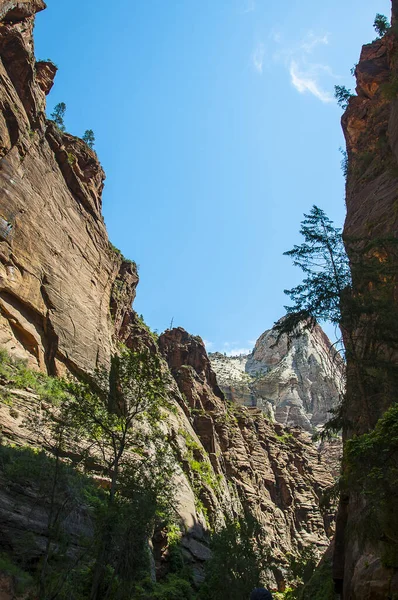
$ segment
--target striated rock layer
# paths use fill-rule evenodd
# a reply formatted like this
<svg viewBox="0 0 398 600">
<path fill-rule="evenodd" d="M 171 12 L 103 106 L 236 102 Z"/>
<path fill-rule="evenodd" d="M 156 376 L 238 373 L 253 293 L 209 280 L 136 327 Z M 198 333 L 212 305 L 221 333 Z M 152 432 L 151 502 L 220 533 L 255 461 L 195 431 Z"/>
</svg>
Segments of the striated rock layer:
<svg viewBox="0 0 398 600">
<path fill-rule="evenodd" d="M 0 107 L 0 219 L 10 223 L 10 232 L 0 227 L 0 344 L 16 355 L 28 359 L 30 365 L 56 374 L 66 368 L 74 370 L 91 370 L 98 364 L 106 361 L 111 351 L 114 332 L 109 300 L 115 280 L 121 281 L 117 291 L 126 285 L 133 289 L 138 281 L 135 265 L 122 264 L 122 259 L 110 246 L 101 213 L 101 194 L 105 176 L 95 153 L 81 140 L 61 131 L 45 117 L 45 96 L 51 88 L 56 69 L 49 63 L 35 62 L 32 43 L 33 14 L 45 5 L 41 2 L 6 2 L 2 8 L 4 21 L 0 24 Z M 14 21 L 16 12 L 25 18 L 21 21 Z"/>
<path fill-rule="evenodd" d="M 398 1 L 392 0 L 393 18 L 392 27 L 384 37 L 364 46 L 355 70 L 357 95 L 351 98 L 342 119 L 342 124 L 347 146 L 348 168 L 346 191 L 347 213 L 344 236 L 353 276 L 353 295 L 345 313 L 345 339 L 347 350 L 347 392 L 342 414 L 345 440 L 372 431 L 378 420 L 389 406 L 396 402 L 396 391 L 398 383 L 398 303 L 397 283 L 398 263 L 398 223 L 397 200 L 398 178 L 398 106 L 397 101 L 398 61 L 397 21 Z M 350 474 L 347 464 L 345 468 L 348 484 L 341 498 L 337 527 L 334 561 L 334 579 L 345 600 L 379 600 L 395 597 L 398 592 L 398 565 L 392 560 L 383 560 L 383 535 L 379 532 L 379 539 L 372 539 L 368 534 L 371 528 L 364 520 L 367 499 L 350 486 Z M 385 482 L 385 493 L 388 493 L 389 482 Z M 391 504 L 396 503 L 396 497 L 391 497 Z"/>
<path fill-rule="evenodd" d="M 344 363 L 319 325 L 311 331 L 303 330 L 300 336 L 289 341 L 284 334 L 277 342 L 277 334 L 274 329 L 266 330 L 257 341 L 251 354 L 246 356 L 230 357 L 215 353 L 209 355 L 219 383 L 227 397 L 245 406 L 256 406 L 271 414 L 277 422 L 290 426 L 298 426 L 310 431 L 325 424 L 330 418 L 330 410 L 338 405 L 344 388 Z"/>
<path fill-rule="evenodd" d="M 0 259 L 0 345 L 15 357 L 24 358 L 31 367 L 56 375 L 67 371 L 90 374 L 97 365 L 106 365 L 118 341 L 135 350 L 144 347 L 163 356 L 164 375 L 168 383 L 168 393 L 175 406 L 167 424 L 170 442 L 178 465 L 176 477 L 177 505 L 185 535 L 183 541 L 185 559 L 192 564 L 198 581 L 203 577 L 203 563 L 209 556 L 207 533 L 208 523 L 220 526 L 228 515 L 237 515 L 245 509 L 253 513 L 262 524 L 272 566 L 270 577 L 282 588 L 284 583 L 287 551 L 297 553 L 312 544 L 321 552 L 332 533 L 332 513 L 320 506 L 324 494 L 334 482 L 308 435 L 298 430 L 288 430 L 267 420 L 262 412 L 229 405 L 217 383 L 202 341 L 180 329 L 165 332 L 157 342 L 131 308 L 138 279 L 135 264 L 124 260 L 109 243 L 101 212 L 101 197 L 104 175 L 95 153 L 81 140 L 59 130 L 45 116 L 45 95 L 49 92 L 56 70 L 51 63 L 35 63 L 32 36 L 34 14 L 45 6 L 40 0 L 0 3 Z M 43 509 L 33 490 L 2 486 L 0 496 L 0 551 L 12 551 L 16 542 L 28 528 L 35 539 L 36 559 L 40 558 L 45 542 L 46 521 Z M 25 418 L 41 400 L 29 390 L 8 389 L 13 407 L 0 402 L 1 440 L 19 445 L 38 445 L 37 436 L 26 427 Z M 204 466 L 205 478 L 192 467 L 192 454 Z M 154 542 L 155 554 L 164 541 L 158 531 Z"/>
</svg>

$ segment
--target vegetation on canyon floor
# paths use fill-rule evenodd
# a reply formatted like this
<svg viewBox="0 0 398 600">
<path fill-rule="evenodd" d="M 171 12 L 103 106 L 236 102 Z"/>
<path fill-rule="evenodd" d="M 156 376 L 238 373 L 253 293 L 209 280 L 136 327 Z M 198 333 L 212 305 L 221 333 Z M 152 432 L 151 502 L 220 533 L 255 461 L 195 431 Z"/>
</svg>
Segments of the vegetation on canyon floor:
<svg viewBox="0 0 398 600">
<path fill-rule="evenodd" d="M 12 579 L 16 592 L 29 592 L 31 598 L 70 600 L 113 598 L 123 600 L 172 600 L 212 598 L 240 598 L 249 594 L 254 585 L 264 583 L 264 573 L 274 565 L 259 523 L 249 515 L 236 520 L 232 519 L 208 536 L 213 558 L 207 563 L 205 583 L 198 590 L 190 565 L 185 563 L 182 552 L 180 528 L 177 524 L 172 476 L 176 466 L 162 428 L 165 412 L 169 407 L 158 359 L 152 355 L 122 350 L 120 355 L 113 357 L 110 371 L 99 370 L 91 381 L 65 381 L 30 370 L 23 361 L 11 359 L 4 350 L 0 355 L 0 375 L 3 386 L 1 400 L 12 408 L 12 390 L 26 389 L 40 396 L 37 408 L 23 421 L 37 436 L 37 447 L 17 447 L 0 443 L 0 477 L 19 503 L 23 489 L 34 499 L 34 508 L 29 518 L 33 521 L 45 512 L 45 548 L 41 547 L 33 531 L 20 532 L 9 553 L 0 556 L 0 571 Z M 151 555 L 148 542 L 155 530 L 166 536 L 167 553 L 167 570 L 156 583 L 151 577 Z M 196 458 L 197 444 L 185 433 L 188 453 L 186 457 L 197 485 L 202 481 L 212 486 L 218 486 L 207 463 Z M 289 590 L 287 598 L 298 598 L 304 579 L 297 575 L 297 558 L 290 557 L 292 580 L 296 581 L 296 591 Z"/>
</svg>

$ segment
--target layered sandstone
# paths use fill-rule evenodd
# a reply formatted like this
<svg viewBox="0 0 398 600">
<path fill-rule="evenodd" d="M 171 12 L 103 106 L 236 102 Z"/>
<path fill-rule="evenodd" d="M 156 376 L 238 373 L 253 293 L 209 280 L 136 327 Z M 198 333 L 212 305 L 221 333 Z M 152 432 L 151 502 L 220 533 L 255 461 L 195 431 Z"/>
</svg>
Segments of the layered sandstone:
<svg viewBox="0 0 398 600">
<path fill-rule="evenodd" d="M 262 409 L 278 422 L 288 426 L 298 426 L 310 432 L 324 425 L 331 417 L 330 411 L 339 404 L 344 388 L 344 363 L 319 325 L 312 330 L 302 329 L 299 336 L 289 340 L 285 334 L 278 339 L 277 332 L 273 329 L 267 330 L 259 337 L 251 354 L 244 356 L 228 357 L 218 353 L 210 354 L 211 363 L 216 373 L 218 382 L 228 398 L 246 406 L 256 406 Z"/>
<path fill-rule="evenodd" d="M 2 11 L 3 21 L 0 25 L 0 106 L 0 216 L 12 225 L 10 236 L 0 236 L 0 344 L 19 357 L 27 359 L 30 365 L 54 373 L 67 369 L 89 371 L 107 360 L 112 349 L 114 330 L 109 299 L 116 279 L 121 290 L 125 284 L 131 289 L 126 305 L 131 304 L 138 279 L 133 263 L 124 264 L 119 254 L 115 253 L 109 243 L 101 212 L 101 195 L 105 176 L 95 153 L 81 140 L 59 130 L 45 115 L 45 95 L 49 92 L 56 69 L 51 63 L 34 61 L 32 34 L 34 13 L 44 7 L 44 2 L 3 2 Z"/>
<path fill-rule="evenodd" d="M 283 587 L 286 556 L 289 552 L 298 553 L 305 547 L 314 546 L 320 551 L 326 545 L 333 530 L 333 508 L 329 506 L 324 513 L 319 507 L 325 492 L 332 487 L 334 480 L 320 455 L 312 443 L 310 436 L 299 428 L 286 428 L 266 418 L 262 410 L 239 407 L 224 400 L 201 340 L 179 328 L 167 331 L 159 337 L 159 347 L 168 364 L 181 395 L 179 401 L 184 411 L 210 460 L 215 476 L 220 481 L 219 488 L 211 490 L 204 488 L 201 499 L 215 525 L 220 515 L 231 510 L 237 515 L 244 510 L 254 515 L 262 525 L 273 561 L 272 576 L 277 584 Z"/>
<path fill-rule="evenodd" d="M 35 63 L 32 36 L 34 13 L 45 7 L 41 0 L 0 2 L 0 180 L 0 346 L 6 348 L 12 356 L 26 359 L 31 367 L 53 374 L 66 372 L 90 374 L 97 365 L 105 365 L 119 341 L 134 349 L 144 347 L 163 356 L 163 369 L 169 397 L 175 408 L 167 419 L 168 436 L 176 461 L 177 504 L 184 533 L 183 544 L 185 560 L 192 564 L 198 582 L 203 576 L 203 564 L 208 558 L 208 523 L 219 527 L 228 515 L 237 516 L 246 508 L 261 522 L 270 552 L 270 578 L 282 587 L 286 578 L 286 554 L 313 545 L 321 552 L 326 546 L 332 531 L 332 511 L 321 508 L 321 499 L 333 483 L 333 479 L 307 434 L 297 429 L 287 429 L 266 419 L 262 411 L 240 408 L 226 402 L 201 340 L 180 329 L 165 332 L 157 342 L 132 309 L 138 279 L 135 264 L 125 260 L 109 243 L 101 212 L 101 197 L 104 175 L 95 153 L 81 140 L 59 130 L 45 115 L 45 97 L 51 88 L 56 69 L 50 62 Z M 43 509 L 33 489 L 1 485 L 0 498 L 0 551 L 12 552 L 18 535 L 29 529 L 34 537 L 35 559 L 40 557 L 45 542 L 46 520 Z M 1 440 L 19 446 L 40 444 L 36 433 L 26 425 L 33 410 L 43 401 L 29 389 L 14 389 L 10 381 L 2 381 L 12 404 L 0 403 Z M 153 541 L 155 557 L 162 556 L 164 537 L 157 531 Z M 192 459 L 201 464 L 206 478 L 193 468 Z"/>
<path fill-rule="evenodd" d="M 353 276 L 353 294 L 346 312 L 347 378 L 347 394 L 343 409 L 344 435 L 345 439 L 372 431 L 385 410 L 396 401 L 396 390 L 398 379 L 397 329 L 398 313 L 396 276 L 398 272 L 398 222 L 397 203 L 398 171 L 398 145 L 397 62 L 398 50 L 396 17 L 398 10 L 398 1 L 392 0 L 393 26 L 384 37 L 364 46 L 355 70 L 357 95 L 351 98 L 342 119 L 348 154 L 348 172 L 346 190 L 347 216 L 344 229 L 344 236 Z M 366 599 L 379 600 L 396 596 L 398 589 L 398 569 L 392 562 L 383 560 L 383 535 L 379 530 L 379 539 L 372 539 L 368 534 L 371 525 L 360 517 L 366 513 L 366 498 L 350 487 L 350 478 L 341 499 L 338 519 L 334 560 L 334 579 L 344 598 L 352 600 Z M 390 482 L 384 481 L 386 494 Z"/>
</svg>

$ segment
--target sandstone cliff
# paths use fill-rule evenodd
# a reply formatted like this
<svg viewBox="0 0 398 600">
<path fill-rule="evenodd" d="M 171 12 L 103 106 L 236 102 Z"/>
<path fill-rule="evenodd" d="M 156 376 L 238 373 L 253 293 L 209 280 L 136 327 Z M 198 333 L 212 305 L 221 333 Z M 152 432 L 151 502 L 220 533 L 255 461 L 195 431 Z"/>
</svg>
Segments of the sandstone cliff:
<svg viewBox="0 0 398 600">
<path fill-rule="evenodd" d="M 398 378 L 397 330 L 398 314 L 396 278 L 398 271 L 397 233 L 398 229 L 397 197 L 398 177 L 398 117 L 397 22 L 398 2 L 392 0 L 393 15 L 392 26 L 384 36 L 363 47 L 358 64 L 355 69 L 357 95 L 351 98 L 342 119 L 348 154 L 348 169 L 346 191 L 347 213 L 344 236 L 353 276 L 353 293 L 347 304 L 344 317 L 345 339 L 347 350 L 347 393 L 342 412 L 345 441 L 374 431 L 377 422 L 389 406 L 395 403 Z M 372 499 L 367 491 L 353 487 L 353 466 L 346 457 L 344 468 L 345 480 L 339 511 L 334 560 L 334 575 L 336 583 L 345 598 L 352 600 L 367 599 L 377 600 L 394 597 L 398 591 L 397 541 L 392 519 L 381 512 L 385 504 L 396 503 L 396 494 L 393 481 L 381 470 L 379 476 L 378 509 L 380 514 L 369 518 L 368 511 Z M 376 466 L 368 462 L 366 468 L 370 476 Z M 385 454 L 386 469 L 391 455 L 391 450 Z M 393 436 L 392 428 L 388 437 Z"/>
<path fill-rule="evenodd" d="M 299 426 L 310 432 L 326 423 L 330 418 L 330 410 L 338 405 L 344 388 L 344 365 L 339 355 L 333 348 L 331 343 L 318 324 L 312 331 L 303 330 L 300 336 L 289 341 L 284 334 L 277 342 L 277 333 L 272 329 L 265 331 L 257 341 L 251 355 L 235 357 L 227 357 L 218 352 L 209 355 L 219 383 L 226 396 L 242 405 L 259 407 L 271 415 L 279 423 L 290 426 Z"/>
<path fill-rule="evenodd" d="M 203 563 L 209 556 L 207 531 L 209 523 L 214 526 L 221 525 L 227 515 L 238 515 L 245 507 L 261 522 L 270 550 L 270 578 L 282 588 L 285 583 L 286 552 L 298 553 L 304 548 L 315 545 L 319 554 L 326 546 L 332 532 L 333 510 L 321 508 L 322 495 L 334 484 L 332 478 L 306 433 L 269 422 L 261 411 L 235 407 L 225 401 L 201 340 L 180 329 L 165 332 L 157 342 L 131 308 L 138 279 L 135 264 L 124 260 L 109 243 L 101 212 L 101 197 L 104 175 L 95 153 L 81 140 L 59 130 L 45 115 L 45 99 L 56 71 L 51 63 L 35 62 L 32 37 L 34 14 L 45 7 L 40 1 L 0 1 L 0 179 L 0 344 L 14 357 L 26 359 L 30 367 L 55 375 L 68 371 L 74 374 L 90 374 L 97 365 L 106 365 L 118 341 L 135 350 L 144 346 L 163 357 L 164 374 L 168 384 L 168 394 L 175 407 L 168 419 L 168 434 L 177 464 L 176 487 L 178 493 L 177 504 L 184 532 L 183 544 L 186 561 L 192 564 L 198 582 L 203 576 Z M 0 486 L 0 551 L 12 552 L 26 529 L 31 531 L 36 554 L 31 561 L 39 559 L 45 544 L 46 521 L 35 489 L 10 484 Z M 2 383 L 10 401 L 0 403 L 1 441 L 21 446 L 38 444 L 37 435 L 26 426 L 25 417 L 44 400 L 30 389 L 21 389 L 3 377 Z M 155 552 L 165 542 L 154 538 Z M 193 469 L 193 457 L 202 470 Z M 77 520 L 84 526 L 84 515 Z"/>
<path fill-rule="evenodd" d="M 110 246 L 101 213 L 101 194 L 105 176 L 94 152 L 81 140 L 59 130 L 45 115 L 45 96 L 50 90 L 56 69 L 49 63 L 35 63 L 32 36 L 34 13 L 44 7 L 44 2 L 2 2 L 3 21 L 0 26 L 1 85 L 0 92 L 0 217 L 13 227 L 8 234 L 0 235 L 0 343 L 15 354 L 28 360 L 30 365 L 56 373 L 64 369 L 91 370 L 99 363 L 106 361 L 111 351 L 114 331 L 109 300 L 116 279 L 115 294 L 129 287 L 129 305 L 138 279 L 134 264 L 123 264 L 121 257 Z"/>
</svg>

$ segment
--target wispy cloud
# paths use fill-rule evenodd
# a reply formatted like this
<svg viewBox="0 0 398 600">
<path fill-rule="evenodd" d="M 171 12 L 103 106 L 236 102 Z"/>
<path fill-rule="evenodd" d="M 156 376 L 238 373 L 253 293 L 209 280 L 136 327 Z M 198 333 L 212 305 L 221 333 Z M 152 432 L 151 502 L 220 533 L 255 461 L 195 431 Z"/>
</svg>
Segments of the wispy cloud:
<svg viewBox="0 0 398 600">
<path fill-rule="evenodd" d="M 308 92 L 312 94 L 317 98 L 324 103 L 328 103 L 333 101 L 333 98 L 331 94 L 322 90 L 317 80 L 317 67 L 313 65 L 305 70 L 299 67 L 296 61 L 292 59 L 289 70 L 292 83 L 299 93 L 304 93 Z"/>
<path fill-rule="evenodd" d="M 265 54 L 265 48 L 264 44 L 262 42 L 258 43 L 252 54 L 252 64 L 255 70 L 260 74 L 262 74 L 263 70 L 263 66 Z"/>
<path fill-rule="evenodd" d="M 324 89 L 331 88 L 330 78 L 336 78 L 329 65 L 320 63 L 315 60 L 317 56 L 317 50 L 319 46 L 324 46 L 329 44 L 329 34 L 325 33 L 318 34 L 310 30 L 304 37 L 293 45 L 288 45 L 284 43 L 282 34 L 276 30 L 272 30 L 270 34 L 270 40 L 273 42 L 275 47 L 272 53 L 272 61 L 283 64 L 289 73 L 291 82 L 295 89 L 301 94 L 307 93 L 311 94 L 323 103 L 329 103 L 333 101 L 333 95 Z"/>
<path fill-rule="evenodd" d="M 310 30 L 302 41 L 300 46 L 303 51 L 307 53 L 311 53 L 318 45 L 327 45 L 329 42 L 329 34 L 320 35 L 316 35 Z"/>
</svg>

